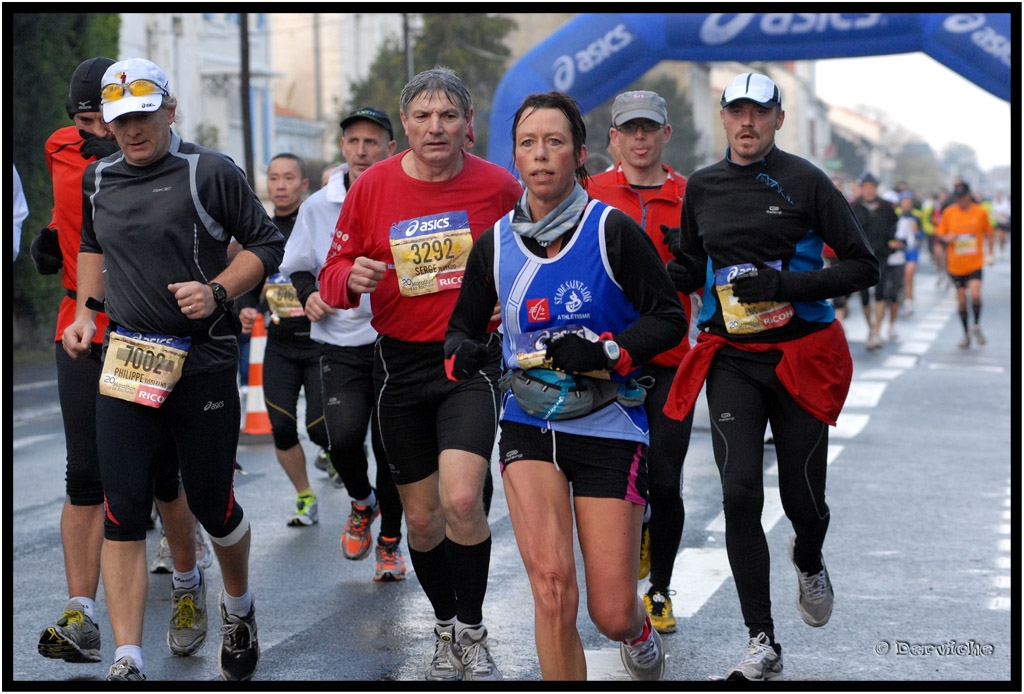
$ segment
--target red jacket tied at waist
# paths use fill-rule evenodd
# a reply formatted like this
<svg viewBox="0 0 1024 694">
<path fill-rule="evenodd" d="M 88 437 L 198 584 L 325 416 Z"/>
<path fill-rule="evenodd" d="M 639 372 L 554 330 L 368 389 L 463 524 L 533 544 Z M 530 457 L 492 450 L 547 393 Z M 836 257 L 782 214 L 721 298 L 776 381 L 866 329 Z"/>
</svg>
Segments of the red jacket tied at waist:
<svg viewBox="0 0 1024 694">
<path fill-rule="evenodd" d="M 703 332 L 699 334 L 696 345 L 686 353 L 675 375 L 664 409 L 666 415 L 678 420 L 684 419 L 694 407 L 715 354 L 720 347 L 728 345 L 741 350 L 756 352 L 778 350 L 782 352 L 782 357 L 775 369 L 781 383 L 800 406 L 819 420 L 834 427 L 847 396 L 852 378 L 853 365 L 844 331 L 839 321 L 833 321 L 829 327 L 798 339 L 777 343 L 738 343 L 718 335 Z"/>
</svg>

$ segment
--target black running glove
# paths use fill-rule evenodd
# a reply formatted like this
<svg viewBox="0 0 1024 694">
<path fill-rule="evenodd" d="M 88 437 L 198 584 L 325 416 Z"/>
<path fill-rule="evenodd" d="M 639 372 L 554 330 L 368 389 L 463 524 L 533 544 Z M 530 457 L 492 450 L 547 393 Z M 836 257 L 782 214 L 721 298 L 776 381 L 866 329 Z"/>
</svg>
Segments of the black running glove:
<svg viewBox="0 0 1024 694">
<path fill-rule="evenodd" d="M 754 272 L 749 272 L 733 280 L 732 287 L 733 296 L 742 303 L 752 303 L 779 300 L 782 282 L 782 273 L 767 265 L 761 263 Z"/>
<path fill-rule="evenodd" d="M 33 240 L 30 246 L 30 253 L 38 273 L 45 275 L 57 274 L 61 271 L 63 264 L 63 259 L 60 247 L 57 229 L 44 228 Z"/>
<path fill-rule="evenodd" d="M 459 380 L 471 378 L 485 365 L 489 357 L 489 352 L 485 345 L 475 340 L 465 340 L 458 347 L 452 355 L 452 374 Z"/>
<path fill-rule="evenodd" d="M 694 282 L 694 279 L 681 263 L 674 259 L 670 259 L 666 265 L 666 269 L 677 291 L 688 294 L 699 288 L 699 284 Z"/>
<path fill-rule="evenodd" d="M 680 242 L 681 238 L 681 227 L 669 227 L 665 224 L 660 225 L 660 229 L 663 234 L 663 240 L 670 251 L 674 253 Z"/>
<path fill-rule="evenodd" d="M 87 160 L 93 157 L 100 159 L 120 151 L 116 140 L 109 140 L 79 129 L 79 134 L 83 137 L 84 141 L 80 147 L 80 153 L 83 159 Z"/>
<path fill-rule="evenodd" d="M 551 362 L 553 368 L 566 373 L 578 373 L 601 370 L 608 368 L 608 359 L 600 343 L 592 342 L 574 333 L 569 332 L 557 339 L 547 343 L 546 356 Z"/>
</svg>

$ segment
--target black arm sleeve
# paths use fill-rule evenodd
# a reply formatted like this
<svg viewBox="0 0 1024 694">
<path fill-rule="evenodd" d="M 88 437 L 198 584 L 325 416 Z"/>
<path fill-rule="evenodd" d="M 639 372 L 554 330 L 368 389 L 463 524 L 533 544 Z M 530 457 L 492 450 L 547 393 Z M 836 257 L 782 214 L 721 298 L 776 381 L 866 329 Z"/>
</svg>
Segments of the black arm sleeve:
<svg viewBox="0 0 1024 694">
<path fill-rule="evenodd" d="M 676 346 L 688 332 L 687 317 L 676 290 L 651 239 L 631 217 L 616 209 L 609 213 L 606 219 L 605 230 L 609 261 L 615 278 L 641 315 L 638 321 L 613 337 L 615 341 L 628 352 L 634 364 L 641 365 L 661 353 Z"/>
<path fill-rule="evenodd" d="M 494 228 L 484 231 L 475 242 L 470 252 L 457 301 L 449 320 L 445 340 L 445 359 L 449 358 L 463 341 L 469 339 L 481 341 L 485 339 L 489 322 L 498 298 L 493 275 L 494 245 Z"/>
<path fill-rule="evenodd" d="M 684 195 L 680 224 L 680 231 L 676 243 L 672 248 L 674 257 L 692 280 L 692 286 L 677 286 L 678 290 L 686 294 L 692 293 L 704 286 L 708 257 L 697 232 L 698 227 L 693 212 L 694 208 L 692 204 L 688 186 Z"/>
<path fill-rule="evenodd" d="M 873 252 L 862 226 L 844 198 L 837 192 L 829 195 L 815 208 L 820 211 L 817 223 L 823 239 L 836 253 L 837 261 L 822 269 L 804 272 L 782 272 L 778 300 L 793 301 L 817 301 L 850 294 L 878 283 L 880 275 L 880 263 Z"/>
<path fill-rule="evenodd" d="M 290 274 L 290 279 L 295 289 L 298 300 L 304 306 L 307 300 L 311 294 L 318 290 L 316 279 L 312 272 L 304 271 L 298 271 Z"/>
</svg>

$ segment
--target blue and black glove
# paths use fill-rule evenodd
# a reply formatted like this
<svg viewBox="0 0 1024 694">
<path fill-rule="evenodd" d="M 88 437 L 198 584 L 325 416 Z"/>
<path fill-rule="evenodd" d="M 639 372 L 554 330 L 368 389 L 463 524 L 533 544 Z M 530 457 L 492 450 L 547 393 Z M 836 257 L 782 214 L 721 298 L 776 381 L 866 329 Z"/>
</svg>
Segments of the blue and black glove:
<svg viewBox="0 0 1024 694">
<path fill-rule="evenodd" d="M 84 141 L 80 147 L 80 153 L 83 159 L 89 160 L 94 157 L 98 159 L 102 159 L 119 151 L 119 147 L 116 141 L 107 139 L 86 131 L 79 129 L 79 133 Z"/>
<path fill-rule="evenodd" d="M 546 348 L 546 356 L 551 362 L 553 368 L 566 373 L 580 373 L 600 370 L 608 368 L 608 359 L 600 343 L 590 341 L 574 333 L 569 332 L 557 339 L 548 342 Z"/>
<path fill-rule="evenodd" d="M 489 359 L 489 351 L 485 345 L 475 340 L 464 340 L 456 349 L 451 358 L 452 362 L 452 374 L 457 380 L 469 379 L 476 375 Z"/>
<path fill-rule="evenodd" d="M 36 268 L 39 273 L 43 275 L 57 274 L 62 270 L 63 260 L 57 229 L 44 228 L 33 240 L 30 246 L 30 253 Z"/>
<path fill-rule="evenodd" d="M 759 264 L 755 271 L 749 272 L 733 280 L 732 285 L 733 296 L 742 303 L 754 303 L 781 300 L 780 296 L 782 281 L 782 273 L 765 264 Z"/>
</svg>

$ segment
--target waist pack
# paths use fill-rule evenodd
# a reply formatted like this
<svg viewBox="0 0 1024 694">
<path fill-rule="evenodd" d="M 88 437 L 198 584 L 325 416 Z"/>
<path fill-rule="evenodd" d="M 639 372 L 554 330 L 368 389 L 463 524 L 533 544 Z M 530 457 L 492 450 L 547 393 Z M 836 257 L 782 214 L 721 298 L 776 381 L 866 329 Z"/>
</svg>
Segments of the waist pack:
<svg viewBox="0 0 1024 694">
<path fill-rule="evenodd" d="M 503 390 L 511 389 L 520 408 L 529 414 L 547 420 L 564 420 L 582 417 L 615 402 L 631 407 L 643 404 L 646 396 L 646 388 L 652 384 L 643 384 L 636 379 L 620 382 L 564 373 L 549 369 L 534 368 L 525 370 L 515 369 L 503 375 L 500 384 Z"/>
</svg>

